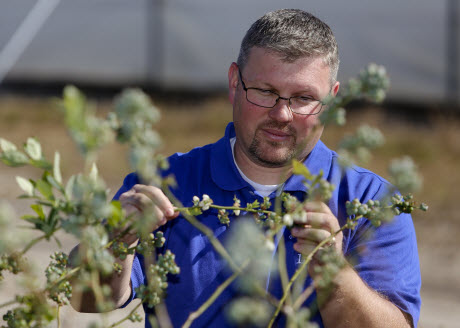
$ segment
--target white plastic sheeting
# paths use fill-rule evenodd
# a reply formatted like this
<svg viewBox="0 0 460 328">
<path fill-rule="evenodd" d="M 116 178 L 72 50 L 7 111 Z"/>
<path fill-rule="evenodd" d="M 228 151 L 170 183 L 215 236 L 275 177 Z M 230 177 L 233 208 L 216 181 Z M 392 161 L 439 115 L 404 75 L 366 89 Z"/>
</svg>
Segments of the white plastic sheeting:
<svg viewBox="0 0 460 328">
<path fill-rule="evenodd" d="M 62 0 L 60 5 L 50 17 L 8 74 L 7 79 L 56 81 L 122 85 L 151 83 L 173 89 L 226 89 L 227 69 L 231 62 L 236 59 L 242 37 L 252 22 L 266 12 L 283 7 L 304 9 L 313 13 L 331 26 L 337 38 L 341 60 L 339 79 L 344 81 L 353 76 L 363 67 L 372 62 L 385 65 L 392 80 L 390 95 L 393 99 L 428 101 L 443 101 L 446 94 L 447 0 L 387 0 L 383 1 L 339 0 L 283 0 L 246 1 L 188 0 Z M 6 44 L 34 4 L 32 0 L 2 1 L 0 3 L 0 48 Z"/>
</svg>

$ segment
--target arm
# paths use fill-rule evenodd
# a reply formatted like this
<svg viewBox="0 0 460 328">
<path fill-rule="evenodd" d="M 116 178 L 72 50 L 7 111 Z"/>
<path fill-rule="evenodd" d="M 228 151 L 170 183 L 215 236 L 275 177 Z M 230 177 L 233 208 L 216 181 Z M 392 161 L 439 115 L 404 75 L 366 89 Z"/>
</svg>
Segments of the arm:
<svg viewBox="0 0 460 328">
<path fill-rule="evenodd" d="M 356 272 L 347 264 L 338 274 L 334 280 L 335 288 L 332 292 L 317 290 L 318 298 L 326 297 L 327 301 L 320 306 L 320 311 L 325 327 L 393 327 L 412 327 L 410 315 L 402 311 L 392 303 L 366 285 Z"/>
<path fill-rule="evenodd" d="M 179 215 L 179 212 L 175 212 L 172 204 L 158 187 L 142 185 L 136 184 L 130 190 L 120 195 L 119 199 L 121 204 L 127 215 L 138 214 L 142 213 L 145 209 L 150 208 L 158 219 L 157 223 L 150 229 L 153 231 Z M 121 273 L 114 273 L 108 277 L 104 277 L 101 283 L 109 285 L 112 291 L 111 299 L 114 304 L 114 309 L 122 306 L 129 298 L 131 294 L 131 272 L 135 255 L 128 255 L 123 261 L 116 257 L 116 262 L 122 265 L 122 269 Z M 81 312 L 99 312 L 96 305 L 94 294 L 89 291 L 84 293 L 74 293 L 71 300 L 71 304 L 74 309 Z M 138 236 L 134 233 L 128 233 L 122 240 L 132 247 L 136 245 L 138 241 Z M 81 245 L 77 245 L 71 252 L 69 256 L 69 263 L 74 266 L 77 258 Z"/>
<path fill-rule="evenodd" d="M 325 327 L 411 327 L 411 317 L 366 285 L 359 275 L 347 264 L 335 277 L 333 290 L 326 291 L 317 288 L 317 293 L 320 306 L 320 311 Z M 298 226 L 291 230 L 292 235 L 297 238 L 297 243 L 293 245 L 295 250 L 304 255 L 308 255 L 318 243 L 330 236 L 330 232 L 339 230 L 339 223 L 326 204 L 318 202 L 307 203 L 306 209 L 307 213 L 307 222 L 297 222 Z M 341 233 L 336 236 L 334 247 L 339 256 L 343 256 L 342 247 L 343 235 Z M 314 267 L 322 264 L 316 259 L 309 267 L 309 272 L 315 282 L 320 278 L 315 275 Z"/>
</svg>

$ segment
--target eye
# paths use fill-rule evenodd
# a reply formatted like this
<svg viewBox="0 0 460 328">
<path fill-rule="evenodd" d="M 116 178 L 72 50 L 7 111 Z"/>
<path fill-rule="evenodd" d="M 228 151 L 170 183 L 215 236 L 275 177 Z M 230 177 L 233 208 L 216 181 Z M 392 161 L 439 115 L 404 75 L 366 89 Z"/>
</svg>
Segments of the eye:
<svg viewBox="0 0 460 328">
<path fill-rule="evenodd" d="M 272 91 L 264 89 L 255 89 L 257 88 L 253 89 L 259 94 L 263 96 L 273 96 L 275 95 Z"/>
<path fill-rule="evenodd" d="M 314 101 L 316 101 L 315 99 L 309 96 L 298 96 L 300 97 L 295 97 L 294 99 L 302 103 L 308 104 Z"/>
</svg>

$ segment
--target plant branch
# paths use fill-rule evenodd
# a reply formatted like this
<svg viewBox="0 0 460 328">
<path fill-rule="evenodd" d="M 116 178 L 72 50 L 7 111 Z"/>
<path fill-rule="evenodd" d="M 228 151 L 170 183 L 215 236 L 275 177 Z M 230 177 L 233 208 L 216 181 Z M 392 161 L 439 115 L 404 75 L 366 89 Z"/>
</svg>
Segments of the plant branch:
<svg viewBox="0 0 460 328">
<path fill-rule="evenodd" d="M 182 213 L 185 219 L 195 227 L 206 235 L 211 243 L 215 249 L 229 264 L 233 272 L 237 272 L 240 270 L 233 260 L 224 247 L 220 242 L 214 235 L 211 229 L 210 229 L 205 225 L 200 222 L 192 215 L 188 214 L 188 211 L 183 211 Z M 173 200 L 175 204 L 180 203 L 168 188 L 163 188 L 163 190 L 169 199 Z M 179 206 L 175 208 L 180 208 Z"/>
<path fill-rule="evenodd" d="M 246 260 L 238 270 L 236 271 L 216 289 L 206 302 L 201 305 L 197 310 L 191 313 L 186 321 L 182 327 L 183 328 L 187 328 L 191 326 L 192 322 L 208 309 L 221 293 L 237 278 L 248 265 L 250 261 Z"/>
<path fill-rule="evenodd" d="M 47 237 L 46 233 L 45 235 L 39 236 L 41 237 L 36 238 L 29 242 L 21 252 L 20 254 L 23 255 L 31 248 L 36 244 Z"/>
<path fill-rule="evenodd" d="M 114 323 L 107 328 L 110 328 L 116 327 L 118 326 L 129 319 L 136 311 L 142 304 L 142 302 L 139 302 L 131 311 L 127 316 L 120 320 Z"/>
</svg>

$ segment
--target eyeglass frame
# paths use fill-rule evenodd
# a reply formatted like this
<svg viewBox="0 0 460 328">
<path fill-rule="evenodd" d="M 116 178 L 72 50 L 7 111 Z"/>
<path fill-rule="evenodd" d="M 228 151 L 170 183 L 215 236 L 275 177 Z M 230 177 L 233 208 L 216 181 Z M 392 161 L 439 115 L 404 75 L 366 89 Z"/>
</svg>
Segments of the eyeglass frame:
<svg viewBox="0 0 460 328">
<path fill-rule="evenodd" d="M 242 83 L 243 90 L 245 91 L 246 95 L 246 100 L 250 103 L 259 107 L 264 108 L 274 108 L 277 104 L 280 99 L 289 101 L 288 102 L 288 107 L 291 112 L 298 115 L 317 115 L 321 112 L 322 108 L 326 104 L 324 101 L 316 99 L 312 97 L 309 98 L 311 98 L 315 101 L 317 101 L 319 106 L 321 106 L 318 112 L 311 114 L 296 113 L 291 107 L 291 99 L 294 98 L 301 98 L 301 96 L 292 96 L 288 98 L 284 97 L 283 97 L 277 93 L 270 90 L 252 87 L 246 87 L 244 80 L 243 82 L 241 71 L 239 67 L 238 68 L 239 77 Z M 257 104 L 253 102 L 248 99 L 248 95 L 247 91 L 250 89 L 255 90 L 265 91 L 263 92 L 269 92 L 277 96 L 277 98 L 275 101 L 274 105 L 270 107 Z M 329 95 L 332 89 L 332 86 L 328 93 L 328 95 Z"/>
</svg>

